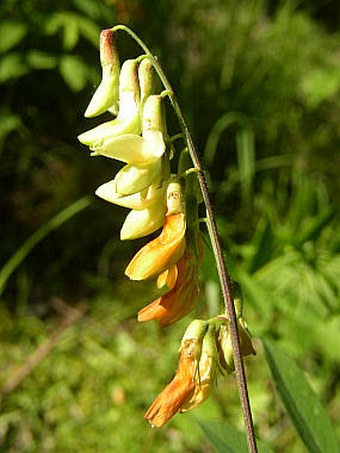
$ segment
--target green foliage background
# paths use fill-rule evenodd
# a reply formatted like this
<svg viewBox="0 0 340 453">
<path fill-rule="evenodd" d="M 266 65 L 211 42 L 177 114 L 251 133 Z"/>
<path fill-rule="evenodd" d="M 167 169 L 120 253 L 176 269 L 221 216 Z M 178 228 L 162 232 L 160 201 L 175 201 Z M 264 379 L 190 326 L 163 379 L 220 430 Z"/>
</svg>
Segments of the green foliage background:
<svg viewBox="0 0 340 453">
<path fill-rule="evenodd" d="M 0 130 L 1 286 L 0 361 L 1 373 L 0 450 L 5 451 L 50 451 L 205 452 L 214 451 L 195 420 L 219 419 L 243 431 L 238 396 L 233 376 L 221 380 L 211 399 L 191 414 L 178 416 L 162 430 L 151 430 L 143 419 L 143 413 L 175 371 L 179 341 L 188 319 L 168 330 L 136 323 L 135 312 L 151 298 L 149 288 L 131 284 L 123 277 L 124 267 L 142 242 L 120 243 L 117 236 L 126 211 L 91 197 L 96 187 L 116 174 L 117 164 L 102 158 L 92 159 L 75 137 L 92 125 L 82 115 L 100 77 L 98 39 L 100 30 L 122 22 L 132 27 L 158 56 L 178 96 L 207 169 L 221 236 L 232 276 L 241 282 L 245 295 L 245 313 L 259 355 L 246 363 L 256 428 L 259 438 L 275 451 L 307 452 L 293 427 L 276 392 L 259 338 L 266 337 L 287 351 L 297 361 L 335 426 L 340 426 L 339 375 L 340 314 L 339 310 L 340 270 L 339 198 L 340 188 L 340 67 L 339 62 L 340 8 L 337 2 L 281 2 L 217 0 L 202 1 L 80 0 L 49 2 L 42 0 L 3 0 L 0 12 Z M 192 316 L 215 315 L 220 296 L 209 250 L 201 273 L 204 286 L 201 304 Z M 84 315 L 55 338 L 67 312 L 54 302 L 59 297 L 72 307 L 86 306 Z M 138 48 L 121 34 L 118 43 L 122 60 L 138 54 Z M 22 367 L 43 347 L 42 359 L 24 376 Z M 53 229 L 50 220 L 70 206 L 67 216 Z M 87 195 L 86 207 L 74 212 L 71 204 Z M 17 253 L 17 261 L 10 275 L 5 276 L 6 263 Z M 27 239 L 39 231 L 41 235 L 30 249 Z M 179 131 L 170 113 L 170 130 Z M 17 376 L 23 377 L 15 388 L 10 388 Z"/>
</svg>

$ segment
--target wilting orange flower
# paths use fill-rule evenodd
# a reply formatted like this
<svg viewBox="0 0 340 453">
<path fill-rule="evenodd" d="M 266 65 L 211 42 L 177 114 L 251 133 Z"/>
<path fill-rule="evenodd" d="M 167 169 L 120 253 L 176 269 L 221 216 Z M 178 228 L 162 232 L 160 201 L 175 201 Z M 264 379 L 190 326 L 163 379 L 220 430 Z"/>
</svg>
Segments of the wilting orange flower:
<svg viewBox="0 0 340 453">
<path fill-rule="evenodd" d="M 186 244 L 185 240 L 186 224 L 185 213 L 174 213 L 166 216 L 164 225 L 162 231 L 159 236 L 144 246 L 132 259 L 124 273 L 132 280 L 142 280 L 152 278 L 162 273 L 177 263 L 183 254 Z"/>
<path fill-rule="evenodd" d="M 179 412 L 184 405 L 189 402 L 194 392 L 196 383 L 195 378 L 200 352 L 200 342 L 197 340 L 187 340 L 182 347 L 178 368 L 175 376 L 172 380 L 157 397 L 146 413 L 144 417 L 152 426 L 159 427 L 163 426 L 172 417 Z"/>
<path fill-rule="evenodd" d="M 181 412 L 185 412 L 191 410 L 206 400 L 210 393 L 212 385 L 216 383 L 217 378 L 218 364 L 218 354 L 216 345 L 215 330 L 214 326 L 210 326 L 207 333 L 204 337 L 202 347 L 202 351 L 198 366 L 198 373 L 196 376 L 196 383 L 194 393 L 189 401 L 181 407 Z"/>
<path fill-rule="evenodd" d="M 225 367 L 225 362 L 221 361 L 221 333 L 224 337 L 224 331 L 228 332 L 226 326 L 219 326 L 216 323 L 217 318 L 213 318 L 209 321 L 206 321 L 197 319 L 191 322 L 183 336 L 180 349 L 181 353 L 178 368 L 173 379 L 158 396 L 145 414 L 145 419 L 149 421 L 152 426 L 160 427 L 170 420 L 175 414 L 185 412 L 191 410 L 203 402 L 209 395 L 211 390 L 217 379 L 218 371 L 222 372 L 222 367 Z M 255 352 L 251 344 L 249 337 L 245 337 L 246 332 L 241 322 L 239 329 L 241 337 L 241 347 L 243 356 Z M 230 367 L 228 372 L 232 371 Z"/>
<path fill-rule="evenodd" d="M 187 315 L 194 307 L 198 299 L 199 291 L 199 286 L 197 272 L 197 265 L 188 248 L 176 266 L 177 270 L 176 281 L 171 290 L 161 296 L 138 312 L 138 320 L 143 321 L 156 320 L 163 326 L 171 324 Z M 174 279 L 173 270 L 171 270 L 170 281 L 171 286 Z"/>
<path fill-rule="evenodd" d="M 170 382 L 156 399 L 147 412 L 144 418 L 150 422 L 153 426 L 159 427 L 166 423 L 171 417 L 180 412 L 185 412 L 192 409 L 204 401 L 209 394 L 212 384 L 215 383 L 218 365 L 218 356 L 216 347 L 215 330 L 215 326 L 208 326 L 203 320 L 195 320 L 189 326 L 182 340 L 179 364 L 174 379 Z"/>
</svg>

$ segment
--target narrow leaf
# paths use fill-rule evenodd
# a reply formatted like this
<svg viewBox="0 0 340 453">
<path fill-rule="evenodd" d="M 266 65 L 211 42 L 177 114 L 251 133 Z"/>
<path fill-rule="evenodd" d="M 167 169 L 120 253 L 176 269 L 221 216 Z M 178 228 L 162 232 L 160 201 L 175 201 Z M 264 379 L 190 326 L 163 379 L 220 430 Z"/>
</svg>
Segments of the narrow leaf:
<svg viewBox="0 0 340 453">
<path fill-rule="evenodd" d="M 245 435 L 227 424 L 223 421 L 215 420 L 204 421 L 195 419 L 209 441 L 216 450 L 217 452 L 226 453 L 247 453 L 248 449 L 247 440 Z M 258 447 L 259 453 L 272 453 L 272 450 L 261 442 L 259 442 Z"/>
<path fill-rule="evenodd" d="M 334 453 L 338 452 L 338 448 L 336 436 L 327 414 L 321 404 L 317 397 L 309 385 L 304 375 L 292 359 L 288 356 L 274 343 L 267 339 L 263 339 L 266 356 L 276 387 L 292 422 L 309 452 L 314 453 Z"/>
<path fill-rule="evenodd" d="M 90 197 L 86 196 L 68 206 L 35 231 L 16 251 L 4 265 L 0 270 L 0 295 L 1 295 L 6 285 L 9 278 L 35 246 L 51 232 L 58 228 L 64 223 L 79 212 L 86 208 L 91 204 L 92 200 Z"/>
</svg>

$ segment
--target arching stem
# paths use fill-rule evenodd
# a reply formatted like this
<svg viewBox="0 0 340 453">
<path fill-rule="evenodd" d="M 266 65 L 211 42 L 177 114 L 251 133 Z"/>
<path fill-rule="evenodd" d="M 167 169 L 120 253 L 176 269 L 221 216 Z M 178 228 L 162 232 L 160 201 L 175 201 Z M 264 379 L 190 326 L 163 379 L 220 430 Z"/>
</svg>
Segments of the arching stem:
<svg viewBox="0 0 340 453">
<path fill-rule="evenodd" d="M 256 440 L 247 386 L 247 382 L 242 357 L 238 332 L 236 315 L 232 293 L 230 276 L 226 267 L 218 231 L 210 197 L 207 183 L 199 156 L 194 144 L 193 139 L 186 123 L 184 116 L 171 86 L 158 61 L 139 37 L 134 32 L 124 25 L 118 25 L 112 28 L 113 31 L 122 30 L 129 34 L 141 47 L 152 63 L 168 95 L 173 108 L 178 118 L 182 130 L 185 136 L 189 152 L 196 171 L 206 210 L 207 226 L 215 258 L 225 307 L 229 322 L 229 326 L 234 358 L 236 378 L 238 385 L 248 444 L 249 451 L 253 453 L 257 452 Z"/>
</svg>

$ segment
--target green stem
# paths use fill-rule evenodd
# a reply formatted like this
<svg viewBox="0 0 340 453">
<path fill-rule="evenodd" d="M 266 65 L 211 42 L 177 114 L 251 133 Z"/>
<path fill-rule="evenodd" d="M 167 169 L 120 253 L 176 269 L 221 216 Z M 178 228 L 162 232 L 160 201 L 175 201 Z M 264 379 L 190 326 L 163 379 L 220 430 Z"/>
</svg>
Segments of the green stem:
<svg viewBox="0 0 340 453">
<path fill-rule="evenodd" d="M 144 43 L 134 32 L 124 25 L 118 25 L 113 27 L 112 31 L 122 30 L 129 34 L 141 47 L 152 63 L 169 97 L 173 108 L 177 116 L 182 130 L 186 138 L 188 148 L 194 167 L 195 167 L 206 210 L 208 231 L 216 260 L 216 264 L 220 281 L 224 303 L 229 322 L 229 326 L 234 358 L 236 377 L 238 385 L 248 443 L 248 448 L 251 453 L 256 453 L 257 449 L 255 433 L 250 405 L 245 371 L 241 353 L 236 314 L 231 289 L 231 280 L 225 264 L 223 253 L 207 184 L 202 165 L 192 137 L 187 125 L 183 114 L 170 83 L 158 61 Z"/>
</svg>

